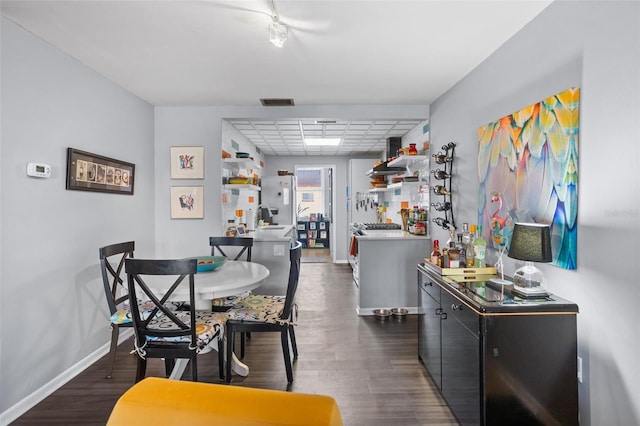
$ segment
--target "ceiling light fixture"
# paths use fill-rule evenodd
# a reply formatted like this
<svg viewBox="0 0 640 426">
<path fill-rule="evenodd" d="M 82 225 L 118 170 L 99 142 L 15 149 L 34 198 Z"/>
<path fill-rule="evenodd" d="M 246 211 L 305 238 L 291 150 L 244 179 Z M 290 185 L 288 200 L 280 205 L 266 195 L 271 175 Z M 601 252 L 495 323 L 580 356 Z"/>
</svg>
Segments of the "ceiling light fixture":
<svg viewBox="0 0 640 426">
<path fill-rule="evenodd" d="M 305 145 L 310 146 L 337 146 L 341 143 L 341 138 L 305 138 L 304 141 Z"/>
<path fill-rule="evenodd" d="M 271 43 L 278 47 L 282 47 L 288 38 L 288 29 L 286 25 L 280 22 L 275 5 L 275 1 L 271 0 L 272 22 L 269 28 L 270 37 L 269 39 Z"/>
</svg>

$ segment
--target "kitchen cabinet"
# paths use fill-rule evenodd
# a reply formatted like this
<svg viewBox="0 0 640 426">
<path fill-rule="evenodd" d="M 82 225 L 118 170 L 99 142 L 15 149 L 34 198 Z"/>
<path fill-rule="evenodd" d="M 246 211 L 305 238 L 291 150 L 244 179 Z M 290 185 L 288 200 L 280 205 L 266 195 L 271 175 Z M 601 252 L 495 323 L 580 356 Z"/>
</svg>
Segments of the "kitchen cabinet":
<svg viewBox="0 0 640 426">
<path fill-rule="evenodd" d="M 577 339 L 576 318 L 578 306 L 554 295 L 542 299 L 527 300 L 512 295 L 507 287 L 504 291 L 488 281 L 490 276 L 457 277 L 443 276 L 428 264 L 418 264 L 419 319 L 418 323 L 419 357 L 460 423 L 464 425 L 544 425 L 551 424 L 578 425 Z"/>
</svg>

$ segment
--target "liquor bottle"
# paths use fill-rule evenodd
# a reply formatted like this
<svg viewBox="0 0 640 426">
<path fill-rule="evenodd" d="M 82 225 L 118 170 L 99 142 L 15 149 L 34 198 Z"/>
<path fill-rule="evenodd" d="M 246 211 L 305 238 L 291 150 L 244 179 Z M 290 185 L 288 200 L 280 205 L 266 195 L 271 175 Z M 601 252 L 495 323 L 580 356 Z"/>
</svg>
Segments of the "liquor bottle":
<svg viewBox="0 0 640 426">
<path fill-rule="evenodd" d="M 446 189 L 443 185 L 436 185 L 433 187 L 433 191 L 435 194 L 442 195 L 449 195 L 452 193 Z"/>
<path fill-rule="evenodd" d="M 455 231 L 451 230 L 451 237 L 449 241 L 448 255 L 449 257 L 449 268 L 460 268 L 460 251 L 456 248 L 456 244 Z"/>
<path fill-rule="evenodd" d="M 465 261 L 467 267 L 473 267 L 474 261 L 473 249 L 472 242 L 473 236 L 472 232 L 470 232 L 468 223 L 463 223 L 462 242 L 465 248 Z M 472 225 L 473 229 L 473 232 L 475 232 L 475 225 Z"/>
<path fill-rule="evenodd" d="M 459 253 L 459 257 L 460 267 L 465 267 L 466 265 L 466 248 L 462 240 L 463 236 L 462 232 L 457 234 L 456 248 L 458 249 Z"/>
<path fill-rule="evenodd" d="M 439 266 L 441 266 L 441 255 L 439 247 L 439 240 L 435 239 L 433 243 L 433 247 L 432 251 L 430 255 L 430 260 L 432 264 Z"/>
<path fill-rule="evenodd" d="M 436 153 L 438 154 L 433 154 L 434 159 L 437 164 L 446 164 L 447 162 L 451 162 L 453 159 L 449 157 L 441 152 Z"/>
<path fill-rule="evenodd" d="M 434 170 L 431 171 L 431 172 L 437 180 L 438 179 L 443 180 L 451 177 L 451 175 L 442 170 L 438 169 Z"/>
<path fill-rule="evenodd" d="M 451 209 L 451 203 L 449 202 L 435 202 L 430 205 L 437 211 L 447 211 Z"/>
<path fill-rule="evenodd" d="M 441 262 L 441 267 L 444 268 L 449 268 L 449 261 L 448 248 L 446 247 L 444 247 L 442 251 Z"/>
<path fill-rule="evenodd" d="M 478 225 L 477 228 L 476 237 L 473 242 L 474 254 L 474 267 L 485 267 L 486 263 L 485 261 L 487 241 L 482 237 L 482 225 Z"/>
</svg>

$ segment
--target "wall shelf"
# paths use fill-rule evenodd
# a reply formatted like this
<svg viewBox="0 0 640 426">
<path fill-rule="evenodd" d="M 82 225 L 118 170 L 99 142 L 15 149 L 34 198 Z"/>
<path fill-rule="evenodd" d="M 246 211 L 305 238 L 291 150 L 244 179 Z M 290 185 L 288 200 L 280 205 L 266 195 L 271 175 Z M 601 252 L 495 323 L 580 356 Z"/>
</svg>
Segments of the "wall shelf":
<svg viewBox="0 0 640 426">
<path fill-rule="evenodd" d="M 223 188 L 232 190 L 234 189 L 239 190 L 249 190 L 260 191 L 261 188 L 259 186 L 246 184 L 225 184 Z"/>
<path fill-rule="evenodd" d="M 424 163 L 428 161 L 429 157 L 426 155 L 402 155 L 391 161 L 389 161 L 388 166 L 393 167 L 410 167 L 417 163 Z"/>
<path fill-rule="evenodd" d="M 222 161 L 231 167 L 238 168 L 256 169 L 260 169 L 260 165 L 256 163 L 253 159 L 243 158 L 226 158 Z"/>
</svg>

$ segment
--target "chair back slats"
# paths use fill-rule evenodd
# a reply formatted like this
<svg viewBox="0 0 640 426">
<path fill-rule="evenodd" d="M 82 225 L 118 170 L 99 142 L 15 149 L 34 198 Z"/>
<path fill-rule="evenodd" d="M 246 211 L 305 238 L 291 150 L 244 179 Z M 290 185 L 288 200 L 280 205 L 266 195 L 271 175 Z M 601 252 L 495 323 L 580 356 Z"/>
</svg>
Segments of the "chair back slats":
<svg viewBox="0 0 640 426">
<path fill-rule="evenodd" d="M 245 260 L 250 262 L 251 258 L 253 242 L 253 238 L 247 237 L 230 237 L 223 236 L 219 237 L 209 237 L 209 244 L 211 247 L 211 255 L 216 256 L 216 249 L 222 256 L 229 257 L 224 250 L 223 247 L 243 247 L 232 260 L 238 260 L 242 258 L 242 256 L 246 254 Z"/>
<path fill-rule="evenodd" d="M 194 345 L 196 341 L 196 330 L 194 276 L 197 270 L 197 259 L 167 260 L 126 259 L 125 267 L 128 278 L 128 286 L 131 309 L 138 347 L 145 346 L 148 337 L 168 338 L 173 337 L 190 336 Z M 185 282 L 185 278 L 188 278 L 189 296 L 190 307 L 189 312 L 190 323 L 187 324 L 165 305 L 179 286 Z M 164 295 L 160 298 L 149 286 L 144 280 L 145 276 L 164 275 L 177 276 L 169 288 L 163 291 Z M 154 305 L 151 309 L 145 312 L 140 311 L 137 300 L 148 300 Z M 155 321 L 161 315 L 163 319 L 162 328 L 154 327 Z"/>
<path fill-rule="evenodd" d="M 99 249 L 99 256 L 104 289 L 111 316 L 118 310 L 118 306 L 128 298 L 126 290 L 126 286 L 122 278 L 125 259 L 134 257 L 135 241 L 130 241 L 119 243 L 103 247 Z M 117 258 L 117 266 L 115 266 Z M 116 259 L 114 257 L 119 255 Z"/>
<path fill-rule="evenodd" d="M 290 249 L 290 268 L 287 289 L 285 303 L 280 319 L 290 319 L 295 301 L 295 295 L 297 290 L 299 278 L 302 247 L 302 242 L 296 241 Z"/>
</svg>

